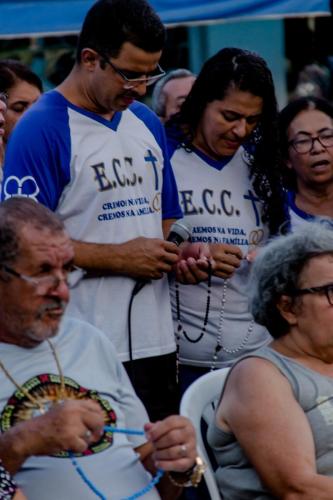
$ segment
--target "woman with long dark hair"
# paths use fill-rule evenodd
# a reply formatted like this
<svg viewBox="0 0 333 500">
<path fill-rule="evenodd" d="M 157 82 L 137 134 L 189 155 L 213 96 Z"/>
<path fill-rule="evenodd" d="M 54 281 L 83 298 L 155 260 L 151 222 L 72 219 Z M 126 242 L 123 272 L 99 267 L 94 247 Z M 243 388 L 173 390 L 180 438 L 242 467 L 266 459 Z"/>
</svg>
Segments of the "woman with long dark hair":
<svg viewBox="0 0 333 500">
<path fill-rule="evenodd" d="M 269 341 L 268 331 L 255 323 L 248 309 L 247 289 L 252 249 L 265 243 L 269 236 L 278 233 L 286 218 L 279 169 L 279 149 L 277 127 L 277 108 L 272 75 L 264 60 L 256 54 L 237 48 L 225 48 L 209 59 L 203 67 L 180 111 L 166 126 L 170 147 L 171 159 L 178 186 L 180 202 L 185 216 L 193 226 L 192 242 L 208 243 L 214 262 L 207 281 L 192 285 L 173 284 L 171 288 L 176 335 L 179 347 L 180 377 L 183 389 L 198 376 L 212 369 L 229 365 L 239 358 Z M 188 263 L 185 259 L 180 265 L 187 272 Z"/>
</svg>

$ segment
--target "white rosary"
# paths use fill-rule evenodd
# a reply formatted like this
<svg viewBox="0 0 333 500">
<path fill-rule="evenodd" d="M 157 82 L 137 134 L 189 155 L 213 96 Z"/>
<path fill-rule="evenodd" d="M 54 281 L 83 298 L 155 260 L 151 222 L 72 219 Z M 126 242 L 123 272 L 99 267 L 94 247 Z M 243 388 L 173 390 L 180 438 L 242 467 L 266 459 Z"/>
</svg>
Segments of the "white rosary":
<svg viewBox="0 0 333 500">
<path fill-rule="evenodd" d="M 218 358 L 219 352 L 223 351 L 229 354 L 234 354 L 242 350 L 245 346 L 254 328 L 254 322 L 253 318 L 250 322 L 245 336 L 239 345 L 234 348 L 228 348 L 223 345 L 223 335 L 222 335 L 225 312 L 225 307 L 228 284 L 228 280 L 224 278 L 223 284 L 219 322 L 216 346 L 214 350 L 211 367 L 211 371 L 215 369 Z M 177 282 L 175 285 L 176 305 L 177 317 L 177 330 L 176 334 L 177 346 L 177 353 L 179 353 L 179 339 L 181 334 L 183 334 L 186 340 L 191 343 L 197 343 L 202 339 L 206 332 L 206 328 L 210 309 L 211 293 L 211 271 L 209 274 L 207 286 L 207 298 L 205 310 L 205 316 L 202 329 L 198 337 L 194 339 L 191 338 L 181 324 L 180 299 L 179 286 Z"/>
</svg>

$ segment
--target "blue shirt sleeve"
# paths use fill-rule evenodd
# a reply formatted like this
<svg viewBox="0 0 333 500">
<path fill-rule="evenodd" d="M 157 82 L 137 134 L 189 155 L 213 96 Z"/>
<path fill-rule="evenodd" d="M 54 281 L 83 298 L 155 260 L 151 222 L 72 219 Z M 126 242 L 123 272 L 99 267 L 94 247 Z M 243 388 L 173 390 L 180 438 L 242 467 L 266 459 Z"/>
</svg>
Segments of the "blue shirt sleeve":
<svg viewBox="0 0 333 500">
<path fill-rule="evenodd" d="M 70 142 L 67 111 L 62 104 L 60 94 L 54 91 L 44 95 L 20 120 L 13 131 L 6 149 L 1 198 L 5 200 L 13 196 L 23 196 L 32 198 L 44 204 L 52 210 L 56 209 L 61 195 L 65 186 L 70 181 Z"/>
</svg>

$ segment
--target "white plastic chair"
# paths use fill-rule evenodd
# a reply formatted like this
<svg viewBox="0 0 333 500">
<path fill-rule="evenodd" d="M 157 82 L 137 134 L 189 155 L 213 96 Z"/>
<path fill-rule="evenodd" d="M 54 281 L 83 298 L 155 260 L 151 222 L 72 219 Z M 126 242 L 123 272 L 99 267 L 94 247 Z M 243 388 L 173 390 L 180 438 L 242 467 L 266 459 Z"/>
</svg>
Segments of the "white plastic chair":
<svg viewBox="0 0 333 500">
<path fill-rule="evenodd" d="M 222 368 L 208 373 L 202 376 L 193 383 L 189 387 L 185 392 L 182 398 L 180 408 L 180 414 L 189 418 L 192 422 L 195 428 L 197 437 L 197 446 L 198 452 L 207 465 L 207 469 L 204 474 L 204 478 L 210 495 L 212 500 L 220 500 L 221 498 L 217 485 L 213 468 L 205 448 L 201 430 L 201 418 L 208 423 L 210 419 L 214 418 L 214 412 L 228 373 L 231 368 Z"/>
</svg>

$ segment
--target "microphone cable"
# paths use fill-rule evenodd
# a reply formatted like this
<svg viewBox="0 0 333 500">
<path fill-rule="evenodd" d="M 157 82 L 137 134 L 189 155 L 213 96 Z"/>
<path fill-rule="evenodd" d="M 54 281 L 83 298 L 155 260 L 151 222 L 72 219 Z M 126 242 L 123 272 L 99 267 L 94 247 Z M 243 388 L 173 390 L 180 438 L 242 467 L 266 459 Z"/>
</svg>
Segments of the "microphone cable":
<svg viewBox="0 0 333 500">
<path fill-rule="evenodd" d="M 132 290 L 130 297 L 127 314 L 128 336 L 129 361 L 128 370 L 128 374 L 131 381 L 134 386 L 135 373 L 134 375 L 133 352 L 132 322 L 132 312 L 133 302 L 135 297 L 143 288 L 147 284 L 151 283 L 151 280 L 137 280 Z M 192 230 L 191 226 L 188 222 L 183 219 L 180 219 L 171 225 L 170 232 L 167 241 L 173 242 L 178 246 L 182 243 L 190 239 Z"/>
</svg>

